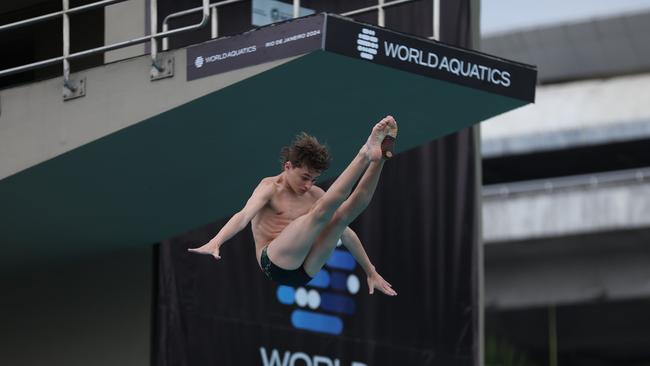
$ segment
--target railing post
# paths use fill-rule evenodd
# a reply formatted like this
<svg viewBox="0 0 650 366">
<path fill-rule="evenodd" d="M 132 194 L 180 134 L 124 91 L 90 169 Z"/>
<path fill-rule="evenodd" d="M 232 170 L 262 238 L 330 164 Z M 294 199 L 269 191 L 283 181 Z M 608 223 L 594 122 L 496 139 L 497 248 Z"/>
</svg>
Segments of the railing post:
<svg viewBox="0 0 650 366">
<path fill-rule="evenodd" d="M 300 0 L 293 0 L 293 18 L 298 18 L 300 15 Z"/>
<path fill-rule="evenodd" d="M 168 50 L 169 46 L 169 42 L 168 37 L 163 37 L 162 40 L 162 50 L 164 51 Z M 162 32 L 164 33 L 168 31 L 168 24 L 164 22 L 163 23 L 162 28 Z"/>
<path fill-rule="evenodd" d="M 440 39 L 440 0 L 433 0 L 433 6 L 432 23 L 433 27 L 432 34 L 432 38 L 439 41 Z"/>
<path fill-rule="evenodd" d="M 62 4 L 63 44 L 63 53 L 62 57 L 63 67 L 63 88 L 62 92 L 64 101 L 84 96 L 85 94 L 85 78 L 76 81 L 70 80 L 70 65 L 69 61 L 70 51 L 70 36 L 69 7 L 69 0 L 62 0 Z"/>
<path fill-rule="evenodd" d="M 70 50 L 69 23 L 69 15 L 67 12 L 69 9 L 69 0 L 62 0 L 63 14 L 62 13 L 63 27 L 63 77 L 64 87 L 73 90 L 71 86 L 69 81 L 70 67 L 68 59 L 69 54 Z"/>
<path fill-rule="evenodd" d="M 214 5 L 211 9 L 211 38 L 213 39 L 218 38 L 218 8 Z"/>
<path fill-rule="evenodd" d="M 157 34 L 157 0 L 150 0 L 150 26 L 151 44 L 150 48 L 151 52 L 151 77 L 153 78 L 159 74 L 164 70 L 164 66 L 160 65 L 158 61 L 157 39 L 153 36 Z"/>
<path fill-rule="evenodd" d="M 386 0 L 378 0 L 378 17 L 377 24 L 381 27 L 385 27 L 385 11 L 383 6 L 385 1 Z"/>
</svg>

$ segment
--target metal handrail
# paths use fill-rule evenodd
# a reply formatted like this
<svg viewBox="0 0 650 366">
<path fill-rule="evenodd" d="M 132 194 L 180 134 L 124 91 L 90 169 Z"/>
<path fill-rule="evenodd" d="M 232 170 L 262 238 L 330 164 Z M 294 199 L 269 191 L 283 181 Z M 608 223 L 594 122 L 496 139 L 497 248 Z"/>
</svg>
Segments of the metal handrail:
<svg viewBox="0 0 650 366">
<path fill-rule="evenodd" d="M 384 0 L 379 0 L 377 5 L 370 6 L 342 13 L 339 15 L 346 16 L 356 15 L 377 10 L 383 9 L 402 4 L 421 0 L 399 0 L 388 2 L 384 2 Z"/>
<path fill-rule="evenodd" d="M 378 20 L 377 24 L 380 26 L 385 27 L 385 9 L 391 7 L 420 0 L 398 0 L 386 3 L 382 0 L 378 0 L 379 4 L 339 14 L 343 16 L 349 16 L 361 14 L 377 10 L 378 12 Z M 431 39 L 439 40 L 439 24 L 440 0 L 432 0 L 433 6 L 433 18 L 432 16 L 433 30 Z"/>
<path fill-rule="evenodd" d="M 62 56 L 57 57 L 3 70 L 0 70 L 0 77 L 17 73 L 27 71 L 61 62 L 64 62 L 64 84 L 68 85 L 69 65 L 66 66 L 67 61 L 98 53 L 104 52 L 150 41 L 152 42 L 152 60 L 155 64 L 155 59 L 156 39 L 200 28 L 206 25 L 209 17 L 209 0 L 203 0 L 203 15 L 201 21 L 195 24 L 159 33 L 153 32 L 149 35 L 100 47 L 68 54 L 69 46 L 69 24 L 65 19 L 70 12 L 77 12 L 82 10 L 86 10 L 116 2 L 118 0 L 105 0 L 75 8 L 67 9 L 67 4 L 69 0 L 63 0 L 64 6 L 64 10 L 51 14 L 62 15 L 64 18 L 64 48 Z M 23 26 L 30 23 L 22 21 L 0 27 L 0 31 L 15 27 L 17 23 L 26 23 L 17 26 Z M 29 19 L 35 23 L 44 19 L 41 17 Z M 156 0 L 150 0 L 154 9 L 156 6 Z M 153 19 L 151 23 L 156 23 Z M 48 14 L 49 17 L 54 17 Z"/>
<path fill-rule="evenodd" d="M 206 0 L 202 0 L 202 6 L 182 11 L 168 15 L 163 21 L 162 32 L 157 32 L 157 0 L 150 0 L 150 10 L 151 34 L 133 39 L 69 54 L 69 14 L 77 13 L 112 4 L 126 1 L 128 0 L 103 0 L 69 9 L 69 0 L 63 0 L 63 10 L 40 16 L 0 26 L 0 32 L 40 22 L 60 16 L 63 18 L 63 55 L 45 60 L 35 62 L 3 70 L 0 70 L 0 77 L 31 70 L 58 63 L 63 61 L 63 69 L 64 85 L 70 88 L 69 79 L 69 61 L 90 55 L 151 41 L 151 54 L 152 64 L 159 72 L 161 68 L 157 61 L 157 38 L 163 38 L 162 44 L 163 50 L 168 50 L 168 36 L 200 28 L 206 25 L 209 17 L 211 21 L 211 32 L 212 38 L 218 38 L 218 18 L 217 9 L 222 6 L 246 0 L 226 0 L 211 4 Z M 377 5 L 367 7 L 343 13 L 340 15 L 347 16 L 378 10 L 378 25 L 383 27 L 385 23 L 385 9 L 393 6 L 421 0 L 398 0 L 387 2 L 379 0 Z M 202 11 L 202 18 L 200 22 L 192 25 L 170 30 L 168 24 L 171 19 L 195 13 Z M 440 0 L 433 0 L 433 39 L 439 39 L 439 18 Z M 299 16 L 300 6 L 300 0 L 293 0 L 293 14 L 294 18 Z"/>
<path fill-rule="evenodd" d="M 407 3 L 422 0 L 397 0 L 390 2 L 383 2 L 386 0 L 377 0 L 379 4 L 339 14 L 343 16 L 348 16 L 360 14 L 377 10 L 378 12 L 378 19 L 377 24 L 383 28 L 385 25 L 385 14 L 384 9 Z M 211 14 L 211 39 L 218 38 L 218 23 L 217 8 L 226 5 L 243 1 L 245 0 L 226 0 L 216 3 L 210 4 Z M 433 36 L 429 38 L 438 39 L 439 27 L 439 18 L 440 0 L 432 0 L 433 4 Z M 162 28 L 163 32 L 167 30 L 169 20 L 180 17 L 192 14 L 202 9 L 199 7 L 173 13 L 164 18 Z M 300 0 L 293 0 L 293 18 L 299 17 L 300 7 Z M 168 37 L 164 37 L 162 41 L 162 50 L 169 50 Z"/>
<path fill-rule="evenodd" d="M 70 14 L 77 13 L 93 9 L 97 7 L 109 5 L 115 3 L 129 1 L 127 0 L 104 0 L 101 1 L 72 8 L 69 9 L 47 14 L 40 16 L 12 23 L 7 24 L 0 26 L 0 32 L 2 31 L 11 29 L 33 24 L 47 20 L 52 19 L 65 14 Z"/>
<path fill-rule="evenodd" d="M 226 0 L 220 2 L 209 4 L 209 7 L 211 11 L 210 20 L 211 18 L 211 38 L 218 38 L 218 19 L 217 8 L 226 5 L 239 2 L 246 1 L 244 0 Z M 162 25 L 162 30 L 163 32 L 167 31 L 169 26 L 168 22 L 172 19 L 192 14 L 200 11 L 203 7 L 197 7 L 195 8 L 189 9 L 170 14 L 166 16 L 163 20 Z M 164 37 L 162 40 L 162 50 L 168 50 L 169 47 L 168 42 L 168 37 Z"/>
</svg>

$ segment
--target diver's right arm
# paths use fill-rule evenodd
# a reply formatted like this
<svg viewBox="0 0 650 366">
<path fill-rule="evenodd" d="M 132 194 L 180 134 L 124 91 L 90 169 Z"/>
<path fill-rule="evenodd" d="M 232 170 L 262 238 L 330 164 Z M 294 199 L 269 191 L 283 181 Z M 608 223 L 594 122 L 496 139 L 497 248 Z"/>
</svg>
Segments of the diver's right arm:
<svg viewBox="0 0 650 366">
<path fill-rule="evenodd" d="M 193 248 L 187 249 L 191 252 L 202 254 L 208 254 L 213 255 L 216 259 L 220 259 L 219 248 L 228 240 L 240 231 L 244 229 L 252 219 L 268 202 L 271 198 L 275 189 L 275 185 L 272 179 L 264 178 L 256 188 L 251 196 L 242 210 L 233 215 L 230 219 L 217 234 L 214 238 L 204 245 L 198 248 Z"/>
</svg>

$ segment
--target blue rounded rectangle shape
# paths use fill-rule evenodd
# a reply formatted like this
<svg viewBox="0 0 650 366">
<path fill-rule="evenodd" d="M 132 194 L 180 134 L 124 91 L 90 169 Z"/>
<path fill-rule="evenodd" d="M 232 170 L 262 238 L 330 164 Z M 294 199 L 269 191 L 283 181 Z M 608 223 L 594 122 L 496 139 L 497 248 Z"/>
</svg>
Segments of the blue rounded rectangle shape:
<svg viewBox="0 0 650 366">
<path fill-rule="evenodd" d="M 339 317 L 330 315 L 324 314 L 301 310 L 296 310 L 292 312 L 291 319 L 292 324 L 295 328 L 330 334 L 338 335 L 342 333 L 343 327 L 343 322 Z"/>
<path fill-rule="evenodd" d="M 320 308 L 327 311 L 346 314 L 350 315 L 354 313 L 356 308 L 355 303 L 352 298 L 348 296 L 331 293 L 321 293 L 321 301 Z"/>
<path fill-rule="evenodd" d="M 331 287 L 334 289 L 339 290 L 343 290 L 343 291 L 347 290 L 347 278 L 348 274 L 341 272 L 333 271 L 330 273 L 330 277 Z"/>
<path fill-rule="evenodd" d="M 316 275 L 307 285 L 320 288 L 326 288 L 329 286 L 330 282 L 330 276 L 328 272 L 324 269 L 321 269 Z"/>
<path fill-rule="evenodd" d="M 327 262 L 328 267 L 352 271 L 355 267 L 356 263 L 352 255 L 348 251 L 340 250 L 335 250 Z"/>
</svg>

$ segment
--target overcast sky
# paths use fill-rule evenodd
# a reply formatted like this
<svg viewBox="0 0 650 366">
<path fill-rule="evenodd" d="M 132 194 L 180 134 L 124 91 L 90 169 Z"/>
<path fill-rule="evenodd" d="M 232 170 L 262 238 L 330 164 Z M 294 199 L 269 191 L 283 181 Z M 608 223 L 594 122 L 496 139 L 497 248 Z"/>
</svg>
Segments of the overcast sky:
<svg viewBox="0 0 650 366">
<path fill-rule="evenodd" d="M 498 33 L 514 29 L 527 28 L 538 26 L 604 17 L 609 15 L 644 10 L 650 10 L 650 0 L 526 0 L 481 0 L 481 31 L 483 35 Z"/>
</svg>

